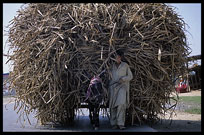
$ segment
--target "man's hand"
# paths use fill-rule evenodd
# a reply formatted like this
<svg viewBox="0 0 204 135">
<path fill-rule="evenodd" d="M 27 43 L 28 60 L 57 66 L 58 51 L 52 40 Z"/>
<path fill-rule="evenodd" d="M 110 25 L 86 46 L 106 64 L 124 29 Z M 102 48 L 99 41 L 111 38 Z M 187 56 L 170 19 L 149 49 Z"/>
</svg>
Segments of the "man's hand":
<svg viewBox="0 0 204 135">
<path fill-rule="evenodd" d="M 119 80 L 119 83 L 124 83 L 123 79 L 121 77 Z"/>
</svg>

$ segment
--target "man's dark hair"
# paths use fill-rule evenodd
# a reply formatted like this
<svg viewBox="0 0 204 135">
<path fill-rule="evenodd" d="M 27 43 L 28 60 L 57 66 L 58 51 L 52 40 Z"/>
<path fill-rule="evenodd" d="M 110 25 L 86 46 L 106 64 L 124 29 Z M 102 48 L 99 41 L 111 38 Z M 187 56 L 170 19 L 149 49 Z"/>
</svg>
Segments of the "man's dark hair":
<svg viewBox="0 0 204 135">
<path fill-rule="evenodd" d="M 117 51 L 116 49 L 116 54 L 120 56 L 122 61 L 127 63 L 128 65 L 129 63 L 125 57 L 124 56 L 125 49 L 118 49 Z"/>
<path fill-rule="evenodd" d="M 116 49 L 116 54 L 120 56 L 121 57 L 125 56 L 124 55 L 124 51 L 122 49 L 118 49 L 117 51 Z"/>
</svg>

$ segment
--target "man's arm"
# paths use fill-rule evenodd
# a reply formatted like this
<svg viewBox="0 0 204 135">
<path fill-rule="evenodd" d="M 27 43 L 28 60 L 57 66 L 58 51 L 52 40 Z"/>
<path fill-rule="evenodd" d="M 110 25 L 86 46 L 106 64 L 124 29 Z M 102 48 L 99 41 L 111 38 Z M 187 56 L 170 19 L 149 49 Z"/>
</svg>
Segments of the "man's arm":
<svg viewBox="0 0 204 135">
<path fill-rule="evenodd" d="M 127 65 L 127 75 L 123 77 L 122 78 L 123 81 L 125 82 L 129 81 L 133 79 L 133 76 L 131 71 L 129 65 Z"/>
</svg>

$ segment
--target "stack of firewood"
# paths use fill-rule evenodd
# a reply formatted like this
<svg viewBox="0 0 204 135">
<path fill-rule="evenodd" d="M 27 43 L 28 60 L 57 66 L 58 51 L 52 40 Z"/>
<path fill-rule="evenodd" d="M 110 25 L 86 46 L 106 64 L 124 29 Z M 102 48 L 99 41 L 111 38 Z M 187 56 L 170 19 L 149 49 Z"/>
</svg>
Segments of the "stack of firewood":
<svg viewBox="0 0 204 135">
<path fill-rule="evenodd" d="M 106 92 L 105 99 L 106 104 L 108 101 L 108 84 L 110 77 L 110 70 L 116 50 L 123 49 L 125 53 L 125 60 L 130 66 L 133 75 L 133 79 L 130 84 L 130 105 L 127 116 L 127 122 L 133 124 L 139 121 L 140 123 L 146 120 L 158 120 L 158 114 L 163 114 L 169 110 L 173 109 L 176 105 L 169 104 L 172 99 L 178 101 L 175 97 L 170 96 L 172 92 L 175 92 L 174 81 L 176 77 L 184 72 L 189 48 L 186 42 L 185 29 L 185 22 L 175 12 L 173 8 L 166 5 L 158 3 L 154 4 L 148 3 L 132 4 L 134 3 L 122 4 L 96 4 L 57 4 L 39 3 L 35 4 L 30 4 L 18 11 L 17 15 L 10 23 L 8 34 L 9 35 L 8 44 L 10 46 L 9 59 L 12 63 L 14 70 L 10 73 L 9 80 L 11 84 L 11 88 L 15 88 L 16 92 L 15 110 L 27 115 L 34 110 L 37 111 L 36 116 L 44 125 L 48 122 L 59 122 L 63 124 L 73 119 L 75 115 L 76 110 L 80 108 L 80 103 L 82 103 L 91 78 L 99 73 L 106 68 L 106 73 L 102 76 L 103 83 L 103 87 Z"/>
</svg>

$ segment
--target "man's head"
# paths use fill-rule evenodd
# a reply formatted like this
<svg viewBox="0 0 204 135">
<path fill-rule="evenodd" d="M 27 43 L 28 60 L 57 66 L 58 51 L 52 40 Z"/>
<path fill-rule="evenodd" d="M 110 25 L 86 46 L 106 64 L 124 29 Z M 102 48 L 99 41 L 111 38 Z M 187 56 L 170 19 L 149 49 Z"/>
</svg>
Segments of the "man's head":
<svg viewBox="0 0 204 135">
<path fill-rule="evenodd" d="M 116 62 L 119 64 L 121 61 L 122 56 L 123 58 L 124 52 L 120 49 L 119 48 L 116 52 L 117 56 L 116 57 Z"/>
</svg>

